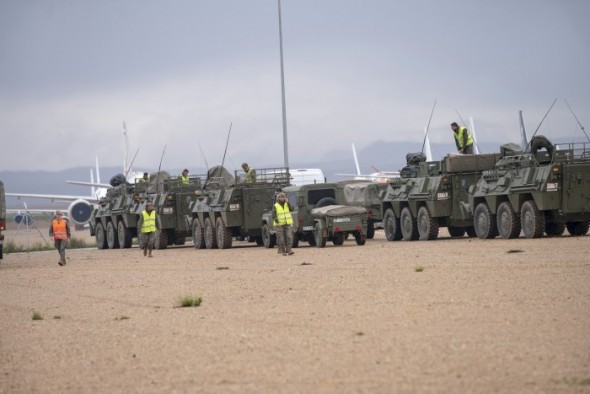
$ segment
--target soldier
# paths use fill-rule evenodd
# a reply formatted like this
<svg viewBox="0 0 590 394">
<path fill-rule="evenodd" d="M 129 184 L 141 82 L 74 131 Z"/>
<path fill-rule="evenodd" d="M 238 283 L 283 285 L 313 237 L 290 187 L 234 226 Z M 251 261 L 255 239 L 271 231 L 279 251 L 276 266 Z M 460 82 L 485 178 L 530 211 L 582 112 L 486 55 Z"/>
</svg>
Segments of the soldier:
<svg viewBox="0 0 590 394">
<path fill-rule="evenodd" d="M 249 167 L 248 163 L 244 162 L 243 164 L 242 162 L 242 168 L 246 174 L 245 177 L 245 183 L 252 183 L 256 182 L 256 174 L 255 170 Z"/>
<path fill-rule="evenodd" d="M 61 266 L 66 265 L 65 251 L 68 245 L 68 241 L 71 236 L 70 228 L 67 220 L 63 218 L 63 212 L 58 210 L 56 213 L 56 217 L 53 219 L 52 224 L 49 230 L 49 236 L 53 238 L 55 247 L 58 251 L 60 256 L 60 261 L 57 263 Z"/>
<path fill-rule="evenodd" d="M 149 174 L 146 172 L 144 172 L 143 177 L 138 180 L 138 183 L 145 183 L 149 181 Z"/>
<path fill-rule="evenodd" d="M 184 185 L 188 185 L 189 183 L 189 178 L 188 173 L 189 175 L 189 170 L 185 168 L 179 176 L 182 184 Z"/>
<path fill-rule="evenodd" d="M 152 257 L 152 251 L 154 247 L 156 232 L 157 229 L 159 229 L 159 225 L 153 205 L 152 201 L 147 201 L 145 210 L 141 214 L 137 226 L 138 230 L 138 234 L 140 234 L 140 247 L 143 251 L 144 256 Z"/>
<path fill-rule="evenodd" d="M 453 122 L 451 126 L 455 140 L 456 146 L 459 153 L 466 154 L 473 154 L 473 139 L 471 134 L 467 128 L 463 127 L 459 127 L 457 123 Z"/>
<path fill-rule="evenodd" d="M 292 226 L 293 222 L 289 204 L 286 200 L 286 194 L 281 192 L 277 197 L 277 201 L 274 205 L 272 213 L 276 230 L 278 249 L 278 254 L 282 253 L 285 256 L 295 254 L 292 250 L 293 232 L 293 228 Z"/>
<path fill-rule="evenodd" d="M 131 204 L 130 211 L 134 211 L 136 212 L 139 208 L 141 204 L 141 198 L 139 194 L 137 193 L 136 192 L 133 196 L 133 200 Z"/>
</svg>

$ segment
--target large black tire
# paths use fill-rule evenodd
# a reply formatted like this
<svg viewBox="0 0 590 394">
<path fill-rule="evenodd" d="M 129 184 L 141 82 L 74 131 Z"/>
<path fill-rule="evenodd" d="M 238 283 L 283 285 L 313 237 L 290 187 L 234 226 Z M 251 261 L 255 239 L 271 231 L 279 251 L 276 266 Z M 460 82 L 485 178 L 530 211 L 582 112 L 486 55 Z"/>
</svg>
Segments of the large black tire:
<svg viewBox="0 0 590 394">
<path fill-rule="evenodd" d="M 375 234 L 375 226 L 373 221 L 372 220 L 368 220 L 367 227 L 367 231 L 366 238 L 369 239 L 373 239 Z"/>
<path fill-rule="evenodd" d="M 232 238 L 230 230 L 225 226 L 221 217 L 217 217 L 216 222 L 216 234 L 217 244 L 219 249 L 227 249 L 231 248 L 232 244 Z"/>
<path fill-rule="evenodd" d="M 498 232 L 495 215 L 492 214 L 490 209 L 486 202 L 482 202 L 477 205 L 474 212 L 474 225 L 475 231 L 478 237 L 482 239 L 490 239 L 495 238 L 498 234 Z"/>
<path fill-rule="evenodd" d="M 215 229 L 210 217 L 206 217 L 204 221 L 204 237 L 205 245 L 207 249 L 212 249 L 217 248 L 217 242 Z"/>
<path fill-rule="evenodd" d="M 388 208 L 385 213 L 383 221 L 385 234 L 387 240 L 390 241 L 398 240 L 402 239 L 402 235 L 400 227 L 400 219 L 395 217 L 395 215 L 392 209 Z"/>
<path fill-rule="evenodd" d="M 465 226 L 465 231 L 467 234 L 469 238 L 473 238 L 477 237 L 477 234 L 474 227 L 470 226 L 466 227 Z"/>
<path fill-rule="evenodd" d="M 417 216 L 417 224 L 419 236 L 419 240 L 435 240 L 438 236 L 439 230 L 439 226 L 437 221 L 432 216 L 426 206 L 422 206 L 419 210 Z"/>
<path fill-rule="evenodd" d="M 361 232 L 362 231 L 357 231 L 355 234 L 355 240 L 357 244 L 358 245 L 360 246 L 365 245 L 366 241 L 366 235 Z"/>
<path fill-rule="evenodd" d="M 551 237 L 555 237 L 560 236 L 564 233 L 566 227 L 566 223 L 562 222 L 546 222 L 545 228 L 545 232 L 547 236 Z"/>
<path fill-rule="evenodd" d="M 545 217 L 543 213 L 538 210 L 536 203 L 532 200 L 528 200 L 523 203 L 521 210 L 521 225 L 524 236 L 528 238 L 538 238 L 542 236 L 545 230 Z"/>
<path fill-rule="evenodd" d="M 517 214 L 512 207 L 509 201 L 503 201 L 498 207 L 496 217 L 496 221 L 499 235 L 501 238 L 508 239 L 518 238 L 520 234 L 521 230 L 521 225 L 520 220 Z"/>
<path fill-rule="evenodd" d="M 345 236 L 345 234 L 341 232 L 334 234 L 332 238 L 332 241 L 335 246 L 340 246 L 344 244 Z"/>
<path fill-rule="evenodd" d="M 448 230 L 450 236 L 454 238 L 460 237 L 464 237 L 465 233 L 466 233 L 466 229 L 463 227 L 448 226 L 447 230 Z"/>
<path fill-rule="evenodd" d="M 588 231 L 589 227 L 589 223 L 587 222 L 583 222 L 577 221 L 579 222 L 567 222 L 566 225 L 568 231 L 571 236 L 580 236 L 585 235 Z"/>
<path fill-rule="evenodd" d="M 132 246 L 133 234 L 131 230 L 126 226 L 123 220 L 118 221 L 118 229 L 119 247 L 122 248 L 129 248 Z"/>
<path fill-rule="evenodd" d="M 276 234 L 272 234 L 270 233 L 270 229 L 267 223 L 264 223 L 261 230 L 263 246 L 266 248 L 273 248 L 276 244 Z"/>
<path fill-rule="evenodd" d="M 156 230 L 155 235 L 154 248 L 159 250 L 163 249 L 167 249 L 169 243 L 169 239 L 168 234 L 166 230 Z"/>
<path fill-rule="evenodd" d="M 292 248 L 297 248 L 299 245 L 299 237 L 297 233 L 294 233 L 293 236 Z"/>
<path fill-rule="evenodd" d="M 334 198 L 330 197 L 324 197 L 317 202 L 315 206 L 316 208 L 323 207 L 331 205 L 338 205 L 336 200 Z"/>
<path fill-rule="evenodd" d="M 306 234 L 306 239 L 310 246 L 316 246 L 316 242 L 314 233 L 313 231 L 311 232 Z"/>
<path fill-rule="evenodd" d="M 192 234 L 193 244 L 194 248 L 198 249 L 202 249 L 205 248 L 204 234 L 204 230 L 200 221 L 198 217 L 197 217 L 193 220 L 192 229 Z"/>
<path fill-rule="evenodd" d="M 314 233 L 313 231 L 315 242 L 315 246 L 321 248 L 325 247 L 327 241 L 327 237 L 324 237 L 319 223 L 316 222 L 314 226 Z"/>
<path fill-rule="evenodd" d="M 106 228 L 107 238 L 107 244 L 109 249 L 114 249 L 119 248 L 119 241 L 116 227 L 115 226 L 111 220 L 107 224 L 107 230 Z"/>
<path fill-rule="evenodd" d="M 400 225 L 402 234 L 402 238 L 407 241 L 417 240 L 419 237 L 416 218 L 413 217 L 411 212 L 408 207 L 404 207 L 401 212 L 400 217 Z"/>
<path fill-rule="evenodd" d="M 106 240 L 106 233 L 102 223 L 97 223 L 95 233 L 97 248 L 100 249 L 106 249 L 108 246 Z"/>
</svg>

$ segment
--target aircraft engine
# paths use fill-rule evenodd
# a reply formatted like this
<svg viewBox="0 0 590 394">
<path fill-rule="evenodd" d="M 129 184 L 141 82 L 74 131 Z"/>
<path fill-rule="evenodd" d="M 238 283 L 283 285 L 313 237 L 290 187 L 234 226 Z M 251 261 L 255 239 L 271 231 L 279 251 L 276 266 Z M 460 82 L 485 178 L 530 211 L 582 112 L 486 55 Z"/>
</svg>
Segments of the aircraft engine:
<svg viewBox="0 0 590 394">
<path fill-rule="evenodd" d="M 89 220 L 94 209 L 93 204 L 83 199 L 79 199 L 74 201 L 69 205 L 68 210 L 68 215 L 70 219 L 73 223 L 82 225 L 86 224 Z"/>
<path fill-rule="evenodd" d="M 14 217 L 14 221 L 18 224 L 28 225 L 32 225 L 33 223 L 33 218 L 31 214 L 27 213 L 17 213 Z"/>
</svg>

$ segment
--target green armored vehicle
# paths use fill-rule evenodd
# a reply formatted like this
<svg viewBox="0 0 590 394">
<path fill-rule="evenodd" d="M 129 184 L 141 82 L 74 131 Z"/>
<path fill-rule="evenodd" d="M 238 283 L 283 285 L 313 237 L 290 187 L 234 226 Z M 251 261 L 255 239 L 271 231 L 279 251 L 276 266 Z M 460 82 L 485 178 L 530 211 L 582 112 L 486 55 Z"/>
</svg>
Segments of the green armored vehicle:
<svg viewBox="0 0 590 394">
<path fill-rule="evenodd" d="M 499 155 L 495 154 L 461 155 L 448 155 L 441 161 L 426 162 L 423 154 L 415 153 L 406 155 L 407 165 L 401 172 L 401 178 L 390 181 L 383 202 L 385 236 L 389 240 L 432 240 L 438 237 L 440 227 L 446 227 L 452 237 L 460 237 L 467 233 L 471 237 L 475 236 L 468 192 L 470 186 L 477 183 L 483 171 L 493 167 Z"/>
<path fill-rule="evenodd" d="M 155 245 L 156 249 L 164 249 L 171 245 L 183 245 L 187 237 L 192 235 L 191 227 L 186 215 L 190 213 L 190 203 L 194 198 L 194 192 L 202 187 L 202 181 L 200 176 L 189 176 L 189 184 L 185 184 L 177 177 L 171 177 L 165 170 L 150 174 L 149 182 L 129 184 L 122 179 L 108 191 L 106 197 L 100 200 L 98 206 L 93 213 L 90 222 L 90 231 L 96 238 L 97 245 L 99 249 L 127 248 L 131 247 L 133 239 L 138 236 L 137 224 L 141 213 L 145 208 L 145 201 L 151 201 L 154 205 L 160 228 L 157 232 Z M 139 201 L 134 201 L 133 197 L 136 193 L 139 197 Z"/>
<path fill-rule="evenodd" d="M 566 228 L 571 235 L 584 235 L 588 231 L 590 216 L 590 143 L 569 143 L 554 145 L 542 135 L 531 138 L 530 152 L 522 152 L 516 147 L 503 146 L 507 153 L 496 164 L 494 168 L 485 171 L 471 192 L 470 202 L 474 208 L 474 227 L 479 238 L 493 238 L 498 235 L 504 238 L 517 238 L 521 232 L 528 238 L 540 237 L 545 233 L 549 236 L 560 236 Z"/>
<path fill-rule="evenodd" d="M 324 247 L 330 239 L 335 245 L 342 245 L 347 235 L 353 235 L 358 245 L 364 245 L 366 241 L 368 216 L 365 207 L 347 206 L 344 194 L 344 186 L 339 183 L 320 183 L 285 187 L 281 191 L 287 195 L 287 200 L 291 208 L 294 234 L 293 239 L 293 247 L 297 247 L 301 240 L 306 241 L 312 246 Z M 271 248 L 276 244 L 276 233 L 273 227 L 272 213 L 270 209 L 274 203 L 274 199 L 267 207 L 267 211 L 262 215 L 262 235 L 264 247 Z"/>
<path fill-rule="evenodd" d="M 198 249 L 204 248 L 211 249 L 215 248 L 224 249 L 231 248 L 234 237 L 262 245 L 262 236 L 260 224 L 260 219 L 265 209 L 272 204 L 275 194 L 280 188 L 289 184 L 290 178 L 287 168 L 256 169 L 254 180 L 246 182 L 245 173 L 236 171 L 233 175 L 221 166 L 215 166 L 208 171 L 207 178 L 202 190 L 197 191 L 196 196 L 191 202 L 190 212 L 187 216 L 191 223 L 193 242 L 194 247 Z"/>
</svg>

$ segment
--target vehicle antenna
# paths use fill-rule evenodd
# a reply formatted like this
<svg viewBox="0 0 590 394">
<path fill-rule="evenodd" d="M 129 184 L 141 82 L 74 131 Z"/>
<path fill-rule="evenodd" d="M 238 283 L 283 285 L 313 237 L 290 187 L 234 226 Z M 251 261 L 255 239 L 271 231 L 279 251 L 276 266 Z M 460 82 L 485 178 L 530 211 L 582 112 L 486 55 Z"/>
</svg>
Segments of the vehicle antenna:
<svg viewBox="0 0 590 394">
<path fill-rule="evenodd" d="M 200 142 L 199 144 L 198 144 L 202 155 L 205 162 L 205 164 L 208 172 L 209 169 L 207 161 L 202 149 Z"/>
<path fill-rule="evenodd" d="M 578 119 L 576 115 L 571 107 L 567 101 L 568 100 L 564 100 L 566 104 L 570 110 L 575 119 L 579 125 L 581 129 L 589 141 L 590 141 L 590 138 L 586 132 L 584 127 Z"/>
<path fill-rule="evenodd" d="M 166 144 L 163 149 L 162 156 L 161 154 L 161 159 L 158 168 L 158 173 L 156 181 L 157 183 L 157 192 L 159 192 L 159 178 L 160 174 L 161 166 L 165 152 L 166 148 Z"/>
<path fill-rule="evenodd" d="M 437 101 L 436 99 L 435 99 L 431 112 L 430 116 L 426 129 L 422 147 L 421 152 L 422 154 L 424 151 L 425 144 L 428 136 L 429 129 L 433 115 Z"/>
<path fill-rule="evenodd" d="M 228 131 L 228 135 L 227 137 L 225 149 L 223 157 L 221 166 L 223 167 L 227 150 L 227 149 L 229 142 L 230 135 L 233 122 L 230 122 L 230 126 Z"/>
<path fill-rule="evenodd" d="M 129 166 L 126 170 L 125 172 L 125 176 L 126 178 L 128 174 L 131 169 L 135 159 L 136 158 L 139 151 L 139 146 Z"/>
<path fill-rule="evenodd" d="M 556 97 L 555 99 L 549 108 L 545 115 L 542 119 L 532 136 L 531 139 L 532 140 L 540 128 L 545 119 L 551 110 L 558 99 Z M 530 144 L 529 145 L 530 147 Z"/>
</svg>

